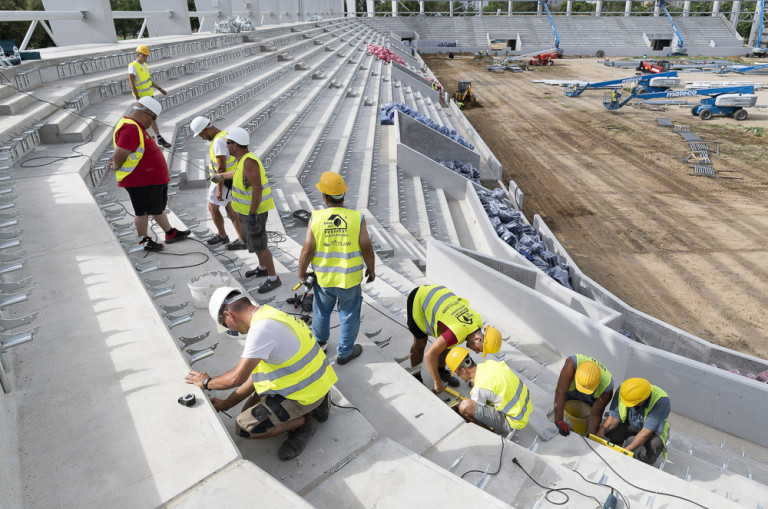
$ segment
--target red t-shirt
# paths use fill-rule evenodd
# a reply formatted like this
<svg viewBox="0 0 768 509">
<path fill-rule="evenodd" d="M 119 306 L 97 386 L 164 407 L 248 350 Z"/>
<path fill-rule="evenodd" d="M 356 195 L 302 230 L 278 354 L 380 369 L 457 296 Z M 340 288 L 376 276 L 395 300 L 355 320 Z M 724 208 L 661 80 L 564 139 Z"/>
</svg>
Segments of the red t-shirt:
<svg viewBox="0 0 768 509">
<path fill-rule="evenodd" d="M 137 122 L 144 138 L 144 153 L 138 165 L 131 173 L 118 183 L 118 187 L 140 187 L 165 184 L 170 181 L 168 169 L 164 155 L 153 139 L 141 125 Z M 134 124 L 125 123 L 121 126 L 116 135 L 116 146 L 133 152 L 140 146 L 139 132 Z"/>
<path fill-rule="evenodd" d="M 445 341 L 447 346 L 448 347 L 455 346 L 458 342 L 458 340 L 453 332 L 441 322 L 438 321 L 439 330 L 443 330 L 441 335 Z"/>
</svg>

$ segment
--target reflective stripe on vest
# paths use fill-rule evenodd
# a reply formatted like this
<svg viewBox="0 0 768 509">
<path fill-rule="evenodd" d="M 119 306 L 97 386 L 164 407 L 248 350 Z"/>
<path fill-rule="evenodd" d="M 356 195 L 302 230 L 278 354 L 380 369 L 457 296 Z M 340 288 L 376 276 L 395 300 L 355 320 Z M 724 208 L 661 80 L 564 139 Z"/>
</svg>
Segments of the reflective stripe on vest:
<svg viewBox="0 0 768 509">
<path fill-rule="evenodd" d="M 488 390 L 499 396 L 502 401 L 498 404 L 494 404 L 495 408 L 506 415 L 508 422 L 513 429 L 521 429 L 526 427 L 532 408 L 530 393 L 525 385 L 511 370 L 504 362 L 488 360 L 478 365 L 473 390 L 484 389 Z"/>
<path fill-rule="evenodd" d="M 118 122 L 113 133 L 113 147 L 117 149 L 116 141 L 117 133 L 124 124 L 133 124 L 139 129 L 139 146 L 135 151 L 130 153 L 119 169 L 116 172 L 116 178 L 119 183 L 121 181 L 126 177 L 137 167 L 144 154 L 145 149 L 144 138 L 144 131 L 138 122 L 128 118 L 123 117 Z"/>
<path fill-rule="evenodd" d="M 137 73 L 135 84 L 136 89 L 139 95 L 139 98 L 153 95 L 152 82 L 146 63 L 140 63 L 134 60 L 131 64 Z"/>
<path fill-rule="evenodd" d="M 312 211 L 311 228 L 315 241 L 315 249 L 312 263 L 319 286 L 347 289 L 361 284 L 363 277 L 363 260 L 359 240 L 362 217 L 361 212 L 340 207 L 330 207 L 325 209 Z"/>
<path fill-rule="evenodd" d="M 612 375 L 602 363 L 595 359 L 589 356 L 581 354 L 575 354 L 576 360 L 576 369 L 583 361 L 592 361 L 601 369 L 601 380 L 597 388 L 591 395 L 596 400 L 601 396 L 612 380 Z M 576 391 L 575 376 L 570 385 L 569 391 Z"/>
<path fill-rule="evenodd" d="M 235 211 L 243 215 L 249 215 L 252 199 L 252 186 L 246 186 L 244 180 L 244 173 L 243 168 L 244 164 L 247 159 L 252 159 L 258 164 L 262 187 L 262 198 L 256 213 L 259 214 L 275 208 L 274 202 L 264 168 L 260 160 L 252 152 L 248 152 L 234 165 L 234 171 L 232 193 L 232 206 Z"/>
<path fill-rule="evenodd" d="M 209 151 L 211 162 L 209 165 L 209 172 L 211 176 L 218 172 L 218 163 L 216 155 L 214 152 L 214 144 L 218 138 L 226 137 L 228 133 L 225 131 L 221 131 L 216 134 L 210 144 Z M 225 172 L 231 171 L 235 166 L 237 161 L 234 157 L 230 155 L 226 160 L 226 167 Z"/>
<path fill-rule="evenodd" d="M 437 285 L 419 286 L 413 303 L 412 316 L 417 326 L 429 335 L 436 338 L 439 334 L 439 323 L 442 323 L 453 332 L 457 339 L 457 344 L 463 343 L 468 335 L 477 330 L 482 328 L 482 318 L 470 308 L 466 300 L 455 295 L 445 287 Z"/>
<path fill-rule="evenodd" d="M 662 397 L 668 397 L 667 393 L 662 389 L 654 385 L 651 385 L 651 394 L 644 413 L 644 421 L 655 405 Z M 667 458 L 667 452 L 666 447 L 669 431 L 668 415 L 664 421 L 664 427 L 660 437 L 663 444 L 663 453 L 665 458 Z M 628 408 L 622 401 L 620 397 L 618 403 L 618 408 L 621 421 L 624 422 L 627 420 Z"/>
<path fill-rule="evenodd" d="M 263 395 L 276 394 L 298 402 L 303 405 L 310 405 L 326 395 L 333 384 L 337 381 L 337 377 L 326 356 L 318 346 L 307 325 L 301 320 L 269 306 L 262 306 L 253 316 L 250 323 L 252 327 L 258 320 L 271 319 L 287 325 L 293 332 L 300 345 L 298 352 L 292 357 L 282 364 L 271 364 L 262 359 L 252 372 L 252 381 L 258 394 Z"/>
</svg>

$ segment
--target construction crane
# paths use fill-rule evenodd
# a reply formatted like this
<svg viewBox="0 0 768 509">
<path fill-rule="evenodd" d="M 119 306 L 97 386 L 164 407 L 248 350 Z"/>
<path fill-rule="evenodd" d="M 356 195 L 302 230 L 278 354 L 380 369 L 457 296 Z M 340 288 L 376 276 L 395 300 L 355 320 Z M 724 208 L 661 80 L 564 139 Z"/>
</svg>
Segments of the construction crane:
<svg viewBox="0 0 768 509">
<path fill-rule="evenodd" d="M 680 84 L 680 79 L 677 75 L 677 70 L 653 75 L 638 75 L 626 78 L 593 83 L 587 83 L 583 85 L 571 85 L 565 87 L 565 95 L 571 97 L 577 97 L 587 89 L 595 89 L 611 87 L 615 87 L 632 86 L 631 93 L 643 94 L 649 92 L 660 92 Z"/>
<path fill-rule="evenodd" d="M 560 40 L 554 23 L 547 5 L 548 0 L 539 0 L 539 2 L 544 8 L 555 37 L 555 42 L 554 49 L 558 57 L 562 57 L 564 51 L 560 47 Z"/>
<path fill-rule="evenodd" d="M 759 21 L 757 37 L 756 43 L 749 54 L 746 56 L 751 57 L 764 57 L 768 56 L 768 47 L 763 47 L 762 45 L 764 9 L 764 0 L 759 0 Z"/>
<path fill-rule="evenodd" d="M 666 7 L 666 0 L 657 0 L 657 5 L 662 8 L 673 27 L 677 40 L 675 47 L 672 53 L 674 55 L 687 55 L 687 51 L 684 47 L 684 43 L 683 38 L 678 29 L 678 28 L 669 12 Z"/>
<path fill-rule="evenodd" d="M 604 95 L 603 104 L 607 110 L 617 110 L 633 99 L 645 100 L 662 98 L 675 99 L 693 96 L 709 96 L 691 109 L 692 115 L 697 115 L 703 120 L 708 120 L 714 116 L 731 116 L 738 121 L 746 120 L 748 113 L 744 108 L 755 106 L 758 97 L 754 92 L 754 86 L 737 86 L 679 90 L 675 91 L 656 92 L 641 94 L 632 94 L 622 101 L 620 93 L 611 93 Z"/>
</svg>

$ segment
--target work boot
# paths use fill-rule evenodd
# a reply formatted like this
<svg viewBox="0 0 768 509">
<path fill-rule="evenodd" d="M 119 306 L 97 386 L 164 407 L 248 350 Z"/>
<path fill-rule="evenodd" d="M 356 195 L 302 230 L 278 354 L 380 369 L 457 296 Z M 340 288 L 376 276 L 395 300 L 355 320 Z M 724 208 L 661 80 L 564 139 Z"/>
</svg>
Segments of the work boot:
<svg viewBox="0 0 768 509">
<path fill-rule="evenodd" d="M 171 148 L 171 144 L 160 135 L 158 134 L 156 138 L 157 144 L 167 149 Z"/>
<path fill-rule="evenodd" d="M 275 289 L 281 285 L 281 281 L 278 276 L 276 280 L 271 280 L 267 279 L 258 289 L 258 293 L 266 293 L 271 291 Z"/>
<path fill-rule="evenodd" d="M 443 383 L 448 386 L 455 388 L 460 386 L 459 380 L 455 377 L 451 376 L 450 372 L 444 368 L 438 368 L 438 373 Z"/>
<path fill-rule="evenodd" d="M 145 250 L 150 251 L 161 251 L 165 246 L 161 243 L 155 242 L 152 238 L 148 237 L 144 237 L 140 242 L 144 247 Z"/>
<path fill-rule="evenodd" d="M 360 356 L 362 352 L 363 348 L 361 345 L 355 343 L 352 353 L 348 356 L 344 358 L 337 358 L 336 363 L 339 365 L 344 365 L 354 359 Z"/>
<path fill-rule="evenodd" d="M 284 461 L 290 460 L 296 458 L 305 448 L 309 438 L 317 431 L 318 423 L 311 413 L 306 415 L 306 423 L 290 432 L 287 438 L 278 451 L 278 458 Z"/>
<path fill-rule="evenodd" d="M 330 393 L 327 393 L 323 399 L 322 403 L 311 412 L 312 417 L 319 422 L 324 422 L 328 420 L 331 404 Z"/>
<path fill-rule="evenodd" d="M 257 267 L 256 269 L 246 271 L 245 276 L 246 278 L 267 276 L 268 272 L 266 268 L 262 269 Z"/>
<path fill-rule="evenodd" d="M 236 240 L 230 243 L 226 246 L 226 249 L 231 251 L 238 250 L 246 249 L 246 245 L 242 240 L 238 239 L 236 239 Z"/>
<path fill-rule="evenodd" d="M 166 232 L 166 243 L 171 243 L 179 241 L 187 238 L 192 232 L 189 230 L 180 231 L 173 227 L 169 232 Z"/>
<path fill-rule="evenodd" d="M 223 236 L 217 235 L 213 237 L 212 237 L 205 242 L 209 245 L 225 244 L 229 244 L 229 239 L 227 235 Z"/>
</svg>

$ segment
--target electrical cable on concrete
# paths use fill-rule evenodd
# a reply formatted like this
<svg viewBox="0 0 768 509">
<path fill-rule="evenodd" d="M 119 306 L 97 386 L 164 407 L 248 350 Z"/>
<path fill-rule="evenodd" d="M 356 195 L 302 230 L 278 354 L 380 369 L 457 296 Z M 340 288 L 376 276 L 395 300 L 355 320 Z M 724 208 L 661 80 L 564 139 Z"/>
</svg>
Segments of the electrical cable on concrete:
<svg viewBox="0 0 768 509">
<path fill-rule="evenodd" d="M 364 301 L 362 302 L 367 305 L 372 309 L 376 311 L 386 318 L 407 330 L 408 330 L 408 326 L 404 325 L 395 319 L 391 316 L 387 314 L 386 314 L 370 304 Z"/>
<path fill-rule="evenodd" d="M 351 406 L 343 406 L 336 403 L 331 399 L 333 398 L 329 398 L 332 405 L 338 408 L 346 409 L 350 409 L 355 410 L 362 414 L 362 413 L 358 408 Z"/>
<path fill-rule="evenodd" d="M 599 501 L 596 497 L 588 495 L 572 488 L 550 488 L 541 484 L 526 471 L 515 457 L 512 462 L 520 468 L 526 476 L 534 482 L 538 486 L 546 490 L 544 499 L 552 505 L 563 506 L 569 502 L 570 498 L 565 491 L 572 491 L 586 498 L 594 500 L 597 504 L 598 509 L 603 507 L 603 503 Z M 549 499 L 549 495 L 554 492 L 560 493 L 566 499 L 560 502 Z"/>
<path fill-rule="evenodd" d="M 615 493 L 619 495 L 624 503 L 624 507 L 629 508 L 630 506 L 625 496 L 615 488 L 613 486 L 606 484 L 602 484 L 598 482 L 592 481 L 588 479 L 577 470 L 572 470 L 577 474 L 587 483 L 599 486 L 603 486 L 607 487 L 611 489 L 611 493 Z"/>
<path fill-rule="evenodd" d="M 502 459 L 504 450 L 504 437 L 501 437 L 501 449 L 499 457 L 499 464 L 495 472 L 488 472 L 488 475 L 496 475 L 500 472 L 502 463 Z M 485 474 L 487 471 L 479 470 L 469 470 L 461 475 L 462 480 L 468 473 L 478 473 Z"/>
</svg>

